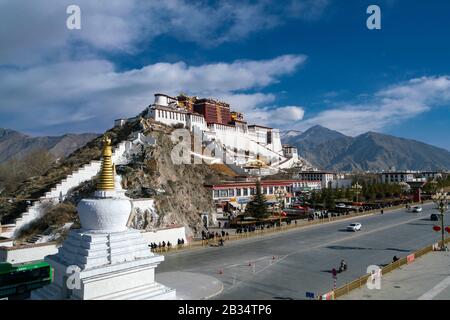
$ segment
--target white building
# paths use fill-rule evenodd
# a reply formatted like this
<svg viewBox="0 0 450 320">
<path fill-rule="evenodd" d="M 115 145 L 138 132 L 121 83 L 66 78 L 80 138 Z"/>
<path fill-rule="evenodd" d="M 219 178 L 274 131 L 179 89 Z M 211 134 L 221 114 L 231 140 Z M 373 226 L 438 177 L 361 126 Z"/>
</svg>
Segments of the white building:
<svg viewBox="0 0 450 320">
<path fill-rule="evenodd" d="M 312 170 L 314 171 L 302 171 L 298 173 L 296 178 L 301 179 L 299 180 L 316 181 L 320 181 L 322 185 L 322 187 L 330 187 L 331 185 L 331 181 L 336 180 L 334 179 L 342 178 L 342 175 L 327 171 L 316 171 Z"/>
<path fill-rule="evenodd" d="M 398 171 L 394 172 L 384 172 L 380 174 L 379 178 L 382 184 L 383 183 L 393 183 L 410 182 L 414 181 L 415 177 L 415 172 L 409 171 Z"/>
<path fill-rule="evenodd" d="M 289 145 L 284 144 L 283 146 L 282 144 L 283 152 L 283 153 L 286 158 L 291 158 L 296 157 L 297 159 L 298 155 L 298 151 L 296 147 Z"/>
<path fill-rule="evenodd" d="M 422 178 L 426 178 L 428 180 L 442 179 L 443 177 L 443 176 L 442 172 L 432 171 L 423 171 L 418 174 L 418 177 Z"/>
<path fill-rule="evenodd" d="M 179 125 L 186 127 L 188 123 L 188 115 L 186 111 L 178 108 L 174 108 L 163 106 L 158 105 L 154 105 L 148 109 L 148 116 L 156 121 L 163 123 L 170 126 Z"/>
</svg>

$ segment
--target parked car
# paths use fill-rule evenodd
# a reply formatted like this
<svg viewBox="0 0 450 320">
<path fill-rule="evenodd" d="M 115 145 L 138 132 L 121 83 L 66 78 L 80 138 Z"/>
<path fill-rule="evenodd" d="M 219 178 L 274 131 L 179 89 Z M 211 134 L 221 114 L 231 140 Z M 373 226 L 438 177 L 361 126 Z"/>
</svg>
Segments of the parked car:
<svg viewBox="0 0 450 320">
<path fill-rule="evenodd" d="M 420 206 L 413 206 L 411 209 L 412 212 L 417 213 L 421 213 L 422 211 L 422 207 Z"/>
<path fill-rule="evenodd" d="M 439 221 L 439 215 L 437 214 L 433 214 L 435 213 L 431 214 L 430 219 L 432 221 Z"/>
<path fill-rule="evenodd" d="M 356 232 L 357 231 L 361 231 L 362 226 L 361 223 L 351 223 L 351 224 L 347 226 L 347 231 L 352 231 Z"/>
</svg>

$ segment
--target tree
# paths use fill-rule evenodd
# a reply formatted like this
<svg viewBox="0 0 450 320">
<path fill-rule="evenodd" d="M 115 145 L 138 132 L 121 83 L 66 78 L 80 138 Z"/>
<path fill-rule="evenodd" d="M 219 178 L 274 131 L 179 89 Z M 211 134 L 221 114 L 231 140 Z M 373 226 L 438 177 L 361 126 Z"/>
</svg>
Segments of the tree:
<svg viewBox="0 0 450 320">
<path fill-rule="evenodd" d="M 246 208 L 245 213 L 253 216 L 256 218 L 261 219 L 267 217 L 269 214 L 265 196 L 261 191 L 261 185 L 259 180 L 257 180 L 256 185 L 256 190 L 254 195 L 253 196 L 251 201 L 247 204 Z"/>
<path fill-rule="evenodd" d="M 7 192 L 15 191 L 19 184 L 29 178 L 35 176 L 39 176 L 45 173 L 54 163 L 55 159 L 47 150 L 37 149 L 20 158 L 14 158 L 0 165 L 0 188 L 5 188 L 6 193 Z"/>
<path fill-rule="evenodd" d="M 347 187 L 345 191 L 345 196 L 344 196 L 348 201 L 352 200 L 352 196 L 351 191 L 349 187 Z"/>
<path fill-rule="evenodd" d="M 324 203 L 325 207 L 329 210 L 331 210 L 335 208 L 335 198 L 333 192 L 334 191 L 330 188 L 328 189 L 327 187 L 326 192 L 324 198 Z"/>
</svg>

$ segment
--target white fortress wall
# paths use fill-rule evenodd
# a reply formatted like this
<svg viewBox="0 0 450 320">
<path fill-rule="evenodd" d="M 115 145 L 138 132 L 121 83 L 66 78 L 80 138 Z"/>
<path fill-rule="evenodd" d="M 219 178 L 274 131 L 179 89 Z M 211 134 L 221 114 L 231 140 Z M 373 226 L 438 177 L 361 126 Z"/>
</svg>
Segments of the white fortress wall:
<svg viewBox="0 0 450 320">
<path fill-rule="evenodd" d="M 188 117 L 186 113 L 175 111 L 176 110 L 171 111 L 167 109 L 153 108 L 149 108 L 148 116 L 155 120 L 156 121 L 163 123 L 169 126 L 176 125 L 181 125 L 186 126 L 188 122 Z"/>
<path fill-rule="evenodd" d="M 35 261 L 39 261 L 44 260 L 45 256 L 50 255 L 56 254 L 58 252 L 57 243 L 47 243 L 43 244 L 26 245 L 11 247 L 0 247 L 0 262 L 7 262 L 13 264 L 25 263 Z"/>
<path fill-rule="evenodd" d="M 217 141 L 218 140 L 229 149 L 232 151 L 237 148 L 238 152 L 243 150 L 251 152 L 254 156 L 258 154 L 263 157 L 272 162 L 278 162 L 285 158 L 279 153 L 275 152 L 272 150 L 254 140 L 255 135 L 250 133 L 245 133 L 241 130 L 228 126 L 217 124 L 209 125 L 209 129 L 215 133 L 214 136 Z M 281 152 L 281 142 L 279 142 L 280 148 Z M 213 136 L 210 135 L 211 139 Z"/>
<path fill-rule="evenodd" d="M 184 225 L 171 228 L 158 229 L 151 231 L 143 231 L 142 234 L 147 240 L 149 244 L 153 242 L 157 244 L 160 242 L 164 241 L 167 243 L 169 240 L 172 246 L 176 246 L 178 239 L 184 239 L 186 245 L 187 241 Z"/>
</svg>

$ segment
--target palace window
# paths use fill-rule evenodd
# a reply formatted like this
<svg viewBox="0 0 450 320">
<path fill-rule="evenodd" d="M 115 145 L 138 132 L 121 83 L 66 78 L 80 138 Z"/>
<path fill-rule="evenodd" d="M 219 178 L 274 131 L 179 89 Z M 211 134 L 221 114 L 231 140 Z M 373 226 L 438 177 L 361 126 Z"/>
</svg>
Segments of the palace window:
<svg viewBox="0 0 450 320">
<path fill-rule="evenodd" d="M 228 190 L 220 190 L 219 194 L 221 198 L 222 197 L 228 197 Z"/>
<path fill-rule="evenodd" d="M 234 197 L 235 193 L 235 190 L 233 189 L 229 189 L 228 192 L 229 197 Z"/>
<path fill-rule="evenodd" d="M 248 196 L 248 188 L 243 188 L 243 196 Z"/>
<path fill-rule="evenodd" d="M 219 190 L 214 190 L 213 194 L 213 198 L 219 198 Z"/>
<path fill-rule="evenodd" d="M 236 191 L 236 196 L 241 196 L 242 192 L 242 190 L 243 189 L 240 188 L 236 189 L 237 193 Z"/>
</svg>

